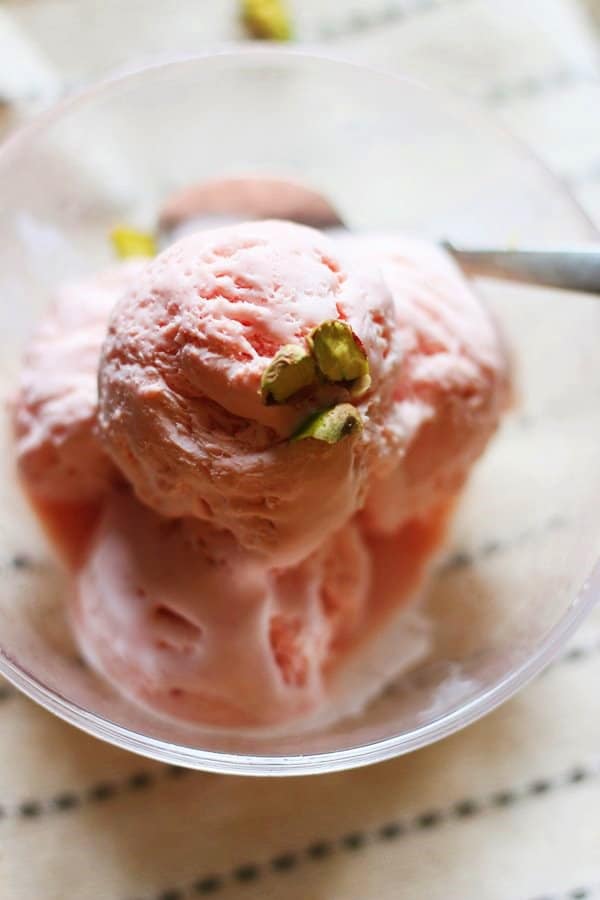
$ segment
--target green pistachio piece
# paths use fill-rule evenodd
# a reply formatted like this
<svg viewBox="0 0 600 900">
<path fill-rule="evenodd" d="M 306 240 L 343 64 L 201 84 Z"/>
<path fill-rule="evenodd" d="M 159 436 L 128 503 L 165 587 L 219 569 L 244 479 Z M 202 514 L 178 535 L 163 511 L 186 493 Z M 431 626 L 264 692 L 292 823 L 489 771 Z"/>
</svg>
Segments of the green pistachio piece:
<svg viewBox="0 0 600 900">
<path fill-rule="evenodd" d="M 351 397 L 359 398 L 364 395 L 369 389 L 371 385 L 371 378 L 369 374 L 366 374 L 352 382 L 349 388 Z"/>
<path fill-rule="evenodd" d="M 339 320 L 330 320 L 322 323 L 313 330 L 309 336 L 308 341 L 316 360 L 318 368 L 327 379 L 334 382 L 352 382 L 369 374 L 369 365 L 367 356 L 361 343 L 348 324 Z"/>
<path fill-rule="evenodd" d="M 291 439 L 295 441 L 311 438 L 333 444 L 354 433 L 361 431 L 363 426 L 360 414 L 352 404 L 343 403 L 326 410 L 322 410 L 314 414 L 306 421 L 300 427 L 294 434 Z"/>
<path fill-rule="evenodd" d="M 251 35 L 257 38 L 278 41 L 289 41 L 292 36 L 292 28 L 290 16 L 283 0 L 241 0 L 241 11 L 242 19 Z"/>
<path fill-rule="evenodd" d="M 317 378 L 316 367 L 313 357 L 302 346 L 290 344 L 282 347 L 277 353 L 262 375 L 260 389 L 262 400 L 267 405 L 284 403 L 300 390 L 316 382 Z"/>
<path fill-rule="evenodd" d="M 152 257 L 156 255 L 157 251 L 156 239 L 152 234 L 139 231 L 124 225 L 119 225 L 112 229 L 110 236 L 116 255 L 121 259 L 125 259 L 133 257 Z"/>
</svg>

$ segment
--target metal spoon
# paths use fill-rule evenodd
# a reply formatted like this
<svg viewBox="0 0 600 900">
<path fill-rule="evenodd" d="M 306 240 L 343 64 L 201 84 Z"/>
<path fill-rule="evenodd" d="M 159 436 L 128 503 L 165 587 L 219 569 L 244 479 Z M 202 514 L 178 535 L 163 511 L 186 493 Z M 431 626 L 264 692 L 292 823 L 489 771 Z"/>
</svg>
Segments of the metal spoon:
<svg viewBox="0 0 600 900">
<path fill-rule="evenodd" d="M 331 203 L 323 195 L 295 181 L 259 176 L 210 180 L 192 185 L 170 196 L 160 212 L 159 223 L 163 241 L 168 243 L 190 230 L 232 223 L 243 218 L 284 218 L 329 231 L 345 228 L 345 224 Z M 442 241 L 441 245 L 453 258 L 467 276 L 486 276 L 510 281 L 595 294 L 600 294 L 600 247 L 540 249 L 467 248 L 448 241 Z"/>
<path fill-rule="evenodd" d="M 486 276 L 510 281 L 600 295 L 600 246 L 544 249 L 538 248 L 507 249 L 493 248 L 465 248 L 445 240 L 441 245 L 454 259 L 467 276 Z"/>
</svg>

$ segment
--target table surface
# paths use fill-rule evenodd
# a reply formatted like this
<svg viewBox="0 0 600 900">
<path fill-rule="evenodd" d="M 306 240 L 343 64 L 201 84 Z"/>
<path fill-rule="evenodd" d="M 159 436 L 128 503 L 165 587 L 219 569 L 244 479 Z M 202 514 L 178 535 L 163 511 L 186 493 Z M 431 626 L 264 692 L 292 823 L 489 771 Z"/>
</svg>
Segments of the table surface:
<svg viewBox="0 0 600 900">
<path fill-rule="evenodd" d="M 57 720 L 0 681 L 0 898 L 170 900 L 206 896 L 319 900 L 382 898 L 562 900 L 600 896 L 600 611 L 592 614 L 560 658 L 538 679 L 492 715 L 435 746 L 368 769 L 322 777 L 284 780 L 244 779 L 189 772 L 144 760 L 99 742 Z M 299 41 L 324 44 L 338 54 L 404 72 L 478 98 L 526 142 L 564 179 L 592 221 L 600 227 L 600 58 L 595 21 L 600 21 L 598 0 L 577 3 L 566 0 L 391 0 L 298 0 L 293 5 Z M 152 0 L 5 0 L 0 9 L 0 135 L 60 93 L 116 66 L 166 54 L 198 50 L 242 36 L 236 21 L 234 1 Z"/>
</svg>

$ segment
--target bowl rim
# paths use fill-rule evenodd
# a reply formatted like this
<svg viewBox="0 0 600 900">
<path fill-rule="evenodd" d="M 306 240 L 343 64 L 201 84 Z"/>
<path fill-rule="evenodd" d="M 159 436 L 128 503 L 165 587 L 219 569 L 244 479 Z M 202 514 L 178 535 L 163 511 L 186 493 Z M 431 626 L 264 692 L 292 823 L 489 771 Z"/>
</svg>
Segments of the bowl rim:
<svg viewBox="0 0 600 900">
<path fill-rule="evenodd" d="M 551 662 L 600 598 L 600 560 L 574 597 L 566 611 L 541 640 L 533 654 L 516 668 L 467 701 L 457 705 L 433 721 L 404 733 L 349 748 L 306 755 L 249 755 L 203 750 L 144 735 L 87 710 L 41 683 L 39 679 L 17 664 L 4 650 L 0 649 L 0 673 L 20 691 L 60 718 L 86 732 L 111 744 L 158 761 L 214 773 L 253 776 L 311 775 L 347 770 L 379 762 L 413 751 L 450 735 L 490 712 L 513 695 Z M 236 60 L 252 59 L 283 64 L 290 59 L 331 64 L 411 86 L 439 98 L 448 97 L 458 115 L 463 114 L 471 123 L 479 118 L 506 140 L 524 157 L 535 163 L 554 190 L 566 199 L 590 237 L 597 236 L 595 227 L 567 188 L 525 143 L 474 101 L 373 66 L 359 64 L 341 56 L 313 48 L 279 48 L 230 44 L 213 51 L 164 57 L 138 66 L 120 68 L 90 86 L 76 91 L 13 132 L 0 147 L 0 170 L 33 139 L 56 121 L 114 87 L 148 73 L 185 65 L 208 64 L 221 57 Z"/>
</svg>

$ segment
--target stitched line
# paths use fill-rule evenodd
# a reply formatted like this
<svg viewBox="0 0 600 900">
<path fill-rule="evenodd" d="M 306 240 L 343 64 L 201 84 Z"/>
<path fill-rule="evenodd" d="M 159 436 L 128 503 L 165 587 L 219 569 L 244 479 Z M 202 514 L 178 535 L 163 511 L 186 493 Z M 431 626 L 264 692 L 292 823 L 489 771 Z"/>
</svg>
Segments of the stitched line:
<svg viewBox="0 0 600 900">
<path fill-rule="evenodd" d="M 464 822 L 486 813 L 501 811 L 525 801 L 543 797 L 557 790 L 578 785 L 595 778 L 600 774 L 600 759 L 583 766 L 577 766 L 558 776 L 535 779 L 523 786 L 495 792 L 480 799 L 466 798 L 445 808 L 425 810 L 413 816 L 384 823 L 373 828 L 349 832 L 337 838 L 317 840 L 296 851 L 285 851 L 264 862 L 247 862 L 223 873 L 207 873 L 188 885 L 164 889 L 145 900 L 186 900 L 191 897 L 211 895 L 230 886 L 251 883 L 271 875 L 283 875 L 304 865 L 323 861 L 341 853 L 357 853 L 375 845 L 401 839 L 457 822 Z M 571 893 L 559 897 L 531 898 L 537 900 L 580 900 L 580 896 Z M 581 900 L 589 896 L 583 893 Z"/>
<path fill-rule="evenodd" d="M 46 563 L 34 559 L 26 553 L 16 553 L 8 560 L 1 565 L 2 568 L 8 568 L 18 572 L 40 571 L 45 567 Z M 0 682 L 0 703 L 18 695 L 20 693 L 10 685 Z"/>
<path fill-rule="evenodd" d="M 388 3 L 375 12 L 354 12 L 344 23 L 325 22 L 319 27 L 318 37 L 325 41 L 335 40 L 355 35 L 410 19 L 417 15 L 423 14 L 465 1 L 459 0 L 414 0 L 410 3 L 396 1 Z M 536 98 L 555 90 L 561 90 L 591 80 L 589 74 L 579 69 L 559 67 L 543 75 L 526 77 L 516 81 L 495 84 L 485 90 L 481 96 L 483 101 L 495 107 L 519 100 Z"/>
<path fill-rule="evenodd" d="M 0 684 L 0 702 L 5 701 L 13 697 L 17 696 L 18 692 L 13 688 L 8 685 Z"/>
<path fill-rule="evenodd" d="M 597 895 L 600 890 L 600 884 L 589 884 L 589 885 L 574 887 L 565 892 L 537 895 L 529 900 L 587 900 Z"/>
<path fill-rule="evenodd" d="M 519 533 L 512 539 L 487 541 L 471 552 L 464 550 L 458 551 L 441 562 L 437 569 L 438 576 L 443 576 L 449 573 L 468 568 L 477 562 L 497 555 L 542 537 L 547 533 L 563 529 L 569 524 L 564 517 L 554 515 L 544 524 L 536 528 L 530 528 Z"/>
<path fill-rule="evenodd" d="M 62 791 L 47 800 L 27 799 L 12 807 L 0 806 L 0 819 L 17 818 L 32 820 L 50 814 L 62 813 L 83 808 L 88 805 L 102 803 L 126 794 L 140 792 L 154 787 L 165 781 L 176 780 L 194 775 L 198 777 L 211 777 L 178 766 L 164 765 L 153 771 L 140 770 L 119 781 L 100 781 L 83 791 Z M 535 779 L 522 789 L 501 792 L 483 801 L 476 801 L 468 798 L 457 803 L 453 808 L 456 817 L 461 818 L 478 813 L 489 807 L 507 805 L 537 794 L 546 793 L 564 786 L 590 779 L 600 773 L 600 761 L 586 766 L 574 768 L 564 775 L 551 779 Z M 450 817 L 448 813 L 425 811 L 414 819 L 421 828 L 434 827 Z M 366 842 L 365 833 L 357 832 L 352 835 L 346 835 L 343 841 L 345 849 L 359 849 Z M 406 822 L 397 822 L 382 826 L 382 834 L 389 831 L 389 837 L 406 833 L 408 827 Z M 333 849 L 333 845 L 318 841 L 309 854 L 310 858 L 329 855 Z M 288 854 L 284 854 L 275 866 L 279 871 L 293 866 Z"/>
<path fill-rule="evenodd" d="M 84 791 L 63 791 L 46 800 L 27 799 L 12 807 L 0 806 L 0 819 L 17 818 L 24 820 L 33 820 L 49 814 L 56 814 L 83 808 L 90 805 L 100 804 L 120 796 L 147 790 L 166 780 L 177 780 L 193 774 L 191 770 L 175 766 L 165 765 L 154 771 L 139 770 L 121 780 L 99 782 Z"/>
<path fill-rule="evenodd" d="M 354 11 L 345 21 L 325 21 L 319 27 L 317 35 L 321 40 L 334 40 L 352 36 L 408 20 L 416 16 L 439 10 L 446 7 L 455 6 L 467 0 L 388 0 L 387 4 L 383 3 L 378 10 L 366 12 Z"/>
<path fill-rule="evenodd" d="M 43 572 L 50 565 L 49 561 L 43 559 L 39 560 L 32 557 L 28 554 L 24 552 L 18 552 L 8 559 L 5 559 L 0 565 L 4 569 L 11 569 L 17 572 Z"/>
<path fill-rule="evenodd" d="M 30 570 L 36 567 L 35 561 L 31 557 L 24 553 L 20 553 L 13 556 L 10 562 L 11 567 L 17 570 Z"/>
<path fill-rule="evenodd" d="M 559 90 L 586 82 L 591 80 L 589 75 L 580 69 L 560 67 L 538 77 L 527 77 L 512 82 L 500 83 L 492 86 L 483 92 L 482 99 L 493 106 L 501 106 L 509 102 L 535 98 L 555 90 Z"/>
<path fill-rule="evenodd" d="M 600 653 L 600 638 L 589 643 L 576 645 L 570 647 L 550 664 L 545 671 L 547 671 L 559 665 L 570 664 L 586 660 Z"/>
<path fill-rule="evenodd" d="M 435 11 L 467 0 L 416 0 L 406 3 L 392 0 L 376 11 L 367 13 L 356 11 L 343 22 L 325 22 L 319 27 L 318 36 L 321 40 L 330 41 L 355 35 L 411 19 L 415 16 Z M 482 100 L 495 107 L 519 100 L 536 98 L 555 90 L 561 90 L 591 80 L 589 74 L 581 70 L 567 67 L 559 67 L 543 75 L 526 77 L 512 82 L 494 84 L 482 93 Z"/>
</svg>

